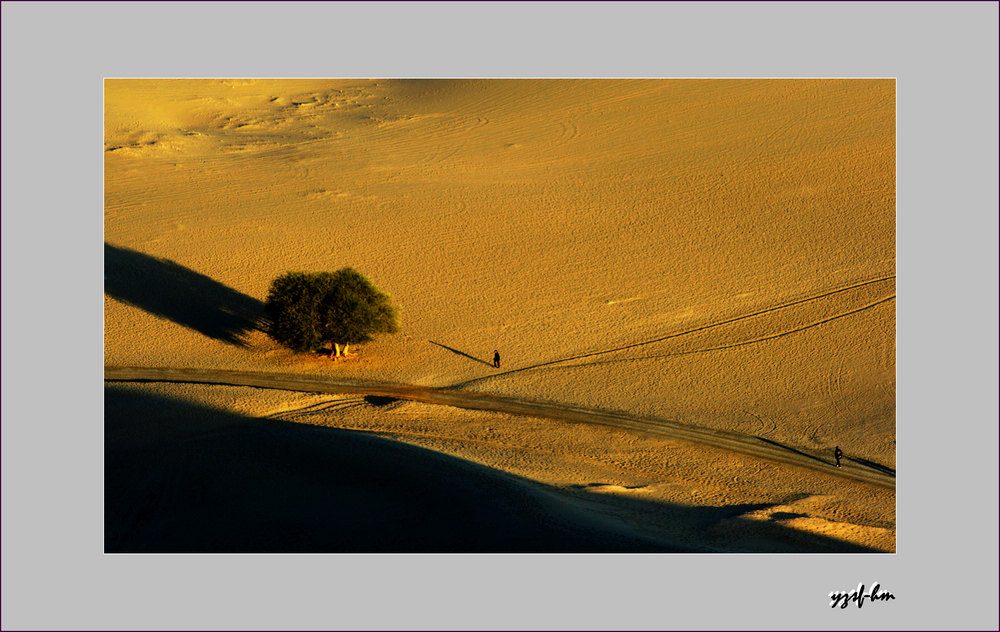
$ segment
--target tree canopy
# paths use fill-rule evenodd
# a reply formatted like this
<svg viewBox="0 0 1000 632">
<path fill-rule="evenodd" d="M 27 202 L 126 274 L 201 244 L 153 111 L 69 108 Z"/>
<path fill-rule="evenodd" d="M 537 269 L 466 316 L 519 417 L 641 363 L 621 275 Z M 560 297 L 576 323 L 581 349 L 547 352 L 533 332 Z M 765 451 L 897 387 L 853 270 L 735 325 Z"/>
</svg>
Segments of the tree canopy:
<svg viewBox="0 0 1000 632">
<path fill-rule="evenodd" d="M 327 344 L 355 344 L 371 341 L 374 335 L 398 332 L 398 314 L 389 296 L 382 292 L 363 275 L 350 268 L 344 268 L 335 272 L 289 272 L 273 280 L 265 304 L 269 315 L 268 334 L 279 343 L 296 351 L 318 351 Z"/>
</svg>

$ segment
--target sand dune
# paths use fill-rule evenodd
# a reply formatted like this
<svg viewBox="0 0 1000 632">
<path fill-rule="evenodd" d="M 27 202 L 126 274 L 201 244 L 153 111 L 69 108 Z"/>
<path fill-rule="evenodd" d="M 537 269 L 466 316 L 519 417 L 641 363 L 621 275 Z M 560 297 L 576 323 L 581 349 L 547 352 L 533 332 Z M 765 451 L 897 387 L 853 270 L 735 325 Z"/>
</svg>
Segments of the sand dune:
<svg viewBox="0 0 1000 632">
<path fill-rule="evenodd" d="M 217 368 L 312 373 L 468 390 L 657 417 L 711 429 L 736 431 L 819 452 L 840 445 L 850 457 L 895 468 L 895 83 L 890 80 L 106 80 L 105 90 L 105 364 Z M 536 434 L 531 441 L 551 446 L 546 465 L 489 460 L 474 443 L 440 445 L 415 433 L 398 438 L 559 488 L 602 483 L 573 492 L 632 498 L 651 485 L 661 502 L 693 507 L 769 505 L 768 513 L 739 512 L 741 529 L 760 517 L 804 535 L 836 531 L 851 541 L 894 550 L 894 499 L 847 487 L 828 490 L 812 478 L 786 479 L 772 467 L 733 461 L 730 479 L 657 470 L 662 479 L 640 481 L 627 456 L 614 457 L 620 480 L 582 480 L 566 433 L 561 450 Z M 271 279 L 287 270 L 332 270 L 349 265 L 366 273 L 402 307 L 402 333 L 364 346 L 356 363 L 298 357 L 278 347 L 252 325 Z M 355 423 L 358 410 L 319 410 L 301 420 L 315 424 Z M 815 506 L 779 502 L 793 494 L 834 499 Z M 685 452 L 683 471 L 700 471 L 695 452 Z M 500 372 L 487 365 L 494 347 L 504 356 Z M 758 491 L 731 481 L 742 469 Z M 584 445 L 607 437 L 579 429 Z M 711 459 L 721 473 L 730 462 L 713 451 Z M 828 513 L 845 502 L 852 520 Z M 444 425 L 459 423 L 441 411 Z"/>
<path fill-rule="evenodd" d="M 560 505 L 539 499 L 541 486 L 431 451 L 367 435 L 271 420 L 260 420 L 129 390 L 113 389 L 106 393 L 106 430 L 105 549 L 110 552 L 570 552 L 685 551 L 683 547 L 631 533 L 626 524 L 605 518 L 581 502 Z"/>
<path fill-rule="evenodd" d="M 409 432 L 409 439 L 439 442 L 430 449 L 414 447 L 393 432 L 321 427 L 285 421 L 288 411 L 263 418 L 239 414 L 184 397 L 184 390 L 173 386 L 115 385 L 106 389 L 105 492 L 105 547 L 108 552 L 699 552 L 754 550 L 794 552 L 864 552 L 878 549 L 844 540 L 845 529 L 877 529 L 796 514 L 794 520 L 826 528 L 789 528 L 788 509 L 808 504 L 796 499 L 735 505 L 703 506 L 665 502 L 656 486 L 598 483 L 549 486 L 508 471 L 525 466 L 508 460 L 498 468 L 447 455 L 458 445 L 468 448 L 476 442 L 458 433 L 446 438 L 428 427 Z M 479 460 L 517 456 L 499 441 L 479 441 Z M 380 405 L 362 402 L 351 416 L 339 420 L 380 418 Z M 439 429 L 463 425 L 445 413 L 433 412 Z M 813 502 L 813 513 L 829 508 L 830 502 Z M 245 393 L 235 391 L 221 394 L 246 399 Z M 512 423 L 492 416 L 491 422 Z"/>
</svg>

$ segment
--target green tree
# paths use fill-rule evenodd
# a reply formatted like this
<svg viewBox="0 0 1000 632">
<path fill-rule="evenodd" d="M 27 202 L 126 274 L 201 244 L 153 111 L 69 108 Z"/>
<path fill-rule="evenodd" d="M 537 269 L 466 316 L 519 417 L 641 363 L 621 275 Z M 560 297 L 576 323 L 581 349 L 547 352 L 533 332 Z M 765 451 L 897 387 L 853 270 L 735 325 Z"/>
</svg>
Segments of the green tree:
<svg viewBox="0 0 1000 632">
<path fill-rule="evenodd" d="M 279 343 L 296 351 L 317 351 L 330 343 L 333 357 L 347 354 L 348 345 L 369 342 L 375 334 L 398 332 L 398 316 L 389 296 L 382 292 L 365 277 L 351 268 L 344 268 L 336 272 L 305 273 L 301 272 L 289 272 L 277 278 L 272 282 L 265 305 L 269 316 L 268 334 Z"/>
</svg>

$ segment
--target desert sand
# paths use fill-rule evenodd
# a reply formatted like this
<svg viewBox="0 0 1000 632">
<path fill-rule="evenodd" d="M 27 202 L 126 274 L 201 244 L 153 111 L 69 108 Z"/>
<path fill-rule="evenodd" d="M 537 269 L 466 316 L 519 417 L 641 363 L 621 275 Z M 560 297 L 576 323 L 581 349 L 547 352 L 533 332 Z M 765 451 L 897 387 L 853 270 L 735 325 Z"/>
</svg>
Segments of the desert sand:
<svg viewBox="0 0 1000 632">
<path fill-rule="evenodd" d="M 120 80 L 105 81 L 105 365 L 269 371 L 440 387 L 626 413 L 755 437 L 832 460 L 834 445 L 845 450 L 845 467 L 895 469 L 895 81 L 886 80 Z M 596 551 L 803 552 L 895 550 L 895 490 L 791 466 L 703 445 L 591 425 L 398 401 L 225 386 L 107 383 L 106 388 L 106 549 L 110 551 Z M 333 271 L 346 265 L 367 274 L 401 309 L 402 332 L 356 348 L 356 358 L 343 362 L 285 351 L 255 327 L 271 279 L 287 271 Z M 494 348 L 502 354 L 500 370 L 489 365 Z"/>
</svg>

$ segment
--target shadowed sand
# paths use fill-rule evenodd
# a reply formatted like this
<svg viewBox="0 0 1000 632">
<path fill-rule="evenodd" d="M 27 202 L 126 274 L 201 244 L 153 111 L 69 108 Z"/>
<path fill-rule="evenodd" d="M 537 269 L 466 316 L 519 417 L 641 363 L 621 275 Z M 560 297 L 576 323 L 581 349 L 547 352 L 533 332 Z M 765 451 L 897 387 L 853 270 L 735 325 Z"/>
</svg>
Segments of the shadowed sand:
<svg viewBox="0 0 1000 632">
<path fill-rule="evenodd" d="M 360 433 L 250 417 L 187 402 L 109 386 L 105 391 L 105 552 L 671 552 L 720 550 L 709 546 L 693 549 L 638 533 L 626 523 L 607 516 L 610 506 L 460 459 Z M 754 535 L 736 544 L 734 549 L 762 547 L 769 549 L 861 552 L 869 549 L 818 536 L 802 536 L 776 522 L 748 531 Z M 631 510 L 707 527 L 768 505 L 691 508 L 620 499 L 615 502 L 638 505 Z"/>
<path fill-rule="evenodd" d="M 240 293 L 208 277 L 169 260 L 157 258 L 126 248 L 104 243 L 104 288 L 107 295 L 123 303 L 137 307 L 155 316 L 161 317 L 197 331 L 204 335 L 229 344 L 242 346 L 247 333 L 257 327 L 264 316 L 263 304 L 258 300 Z"/>
</svg>

